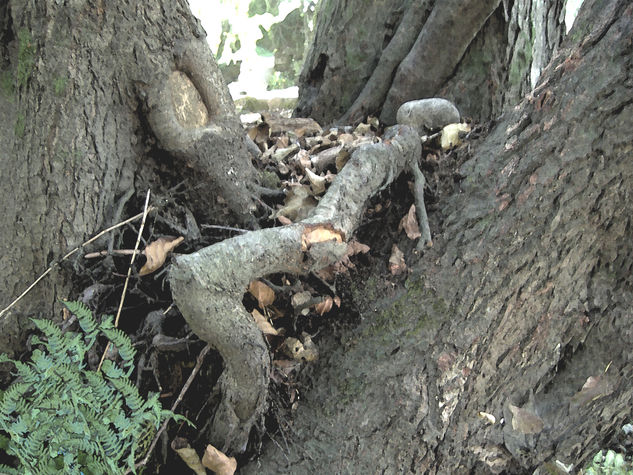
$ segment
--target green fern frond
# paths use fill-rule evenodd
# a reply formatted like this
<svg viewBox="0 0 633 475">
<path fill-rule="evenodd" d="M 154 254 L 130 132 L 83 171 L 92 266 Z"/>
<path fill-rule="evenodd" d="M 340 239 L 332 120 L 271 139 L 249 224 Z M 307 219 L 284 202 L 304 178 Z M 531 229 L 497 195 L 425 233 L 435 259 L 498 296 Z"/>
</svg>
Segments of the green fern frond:
<svg viewBox="0 0 633 475">
<path fill-rule="evenodd" d="M 66 350 L 64 337 L 59 327 L 55 323 L 50 320 L 42 319 L 31 319 L 39 330 L 46 336 L 48 350 L 53 354 L 64 353 Z"/>
<path fill-rule="evenodd" d="M 124 362 L 124 366 L 132 365 L 136 352 L 129 337 L 122 331 L 116 328 L 111 329 L 102 329 L 102 331 L 111 342 L 115 345 L 118 350 L 119 354 Z"/>
<path fill-rule="evenodd" d="M 87 336 L 91 336 L 98 332 L 98 324 L 91 311 L 83 302 L 75 301 L 62 301 L 68 310 L 77 317 L 80 327 Z"/>
<path fill-rule="evenodd" d="M 140 395 L 135 385 L 127 379 L 120 378 L 122 379 L 110 379 L 110 381 L 117 390 L 121 392 L 125 400 L 126 405 L 134 412 L 136 412 L 142 409 L 144 403 L 143 399 Z"/>
<path fill-rule="evenodd" d="M 1 470 L 7 473 L 82 473 L 86 474 L 115 473 L 134 468 L 134 463 L 139 449 L 164 420 L 176 416 L 170 411 L 163 409 L 157 394 L 144 399 L 129 378 L 134 368 L 135 351 L 128 336 L 114 326 L 112 316 L 106 316 L 99 324 L 85 304 L 64 301 L 67 308 L 77 316 L 83 333 L 63 332 L 51 321 L 38 319 L 33 321 L 46 338 L 33 340 L 38 347 L 32 353 L 30 363 L 17 362 L 0 353 L 0 362 L 11 362 L 16 366 L 18 379 L 0 397 L 0 429 L 7 435 L 0 434 L 0 441 L 6 453 L 17 458 L 19 467 Z M 95 341 L 100 331 L 118 348 L 122 362 L 118 364 L 109 360 L 104 361 L 102 373 L 86 370 L 85 355 Z"/>
<path fill-rule="evenodd" d="M 0 404 L 0 429 L 7 430 L 3 426 L 6 420 L 6 418 L 16 411 L 23 396 L 31 387 L 31 384 L 25 383 L 14 383 L 5 391 L 4 396 Z"/>
<path fill-rule="evenodd" d="M 10 467 L 6 465 L 0 464 L 0 473 L 8 475 L 23 475 L 23 472 L 16 469 L 12 467 Z"/>
</svg>

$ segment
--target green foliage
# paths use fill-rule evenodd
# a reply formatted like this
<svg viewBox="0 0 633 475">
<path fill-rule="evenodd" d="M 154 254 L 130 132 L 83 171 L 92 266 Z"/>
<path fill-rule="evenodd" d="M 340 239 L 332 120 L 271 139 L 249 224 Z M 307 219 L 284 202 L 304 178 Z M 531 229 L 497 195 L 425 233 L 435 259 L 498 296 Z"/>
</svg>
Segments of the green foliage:
<svg viewBox="0 0 633 475">
<path fill-rule="evenodd" d="M 255 15 L 261 15 L 266 13 L 270 13 L 274 16 L 279 15 L 279 5 L 282 0 L 252 0 L 249 5 L 248 12 L 248 16 L 251 17 Z"/>
<path fill-rule="evenodd" d="M 135 351 L 128 336 L 115 327 L 110 316 L 99 323 L 86 306 L 78 302 L 64 302 L 67 308 L 76 315 L 82 332 L 62 332 L 59 327 L 49 320 L 32 320 L 45 338 L 34 338 L 33 343 L 43 347 L 34 350 L 28 363 L 13 360 L 0 353 L 0 362 L 12 362 L 17 370 L 17 378 L 0 397 L 0 449 L 17 459 L 17 469 L 0 465 L 0 472 L 36 474 L 60 473 L 79 474 L 119 473 L 127 469 L 134 471 L 134 464 L 144 448 L 144 443 L 166 418 L 185 419 L 161 407 L 157 393 L 144 399 L 129 379 L 134 367 Z M 85 356 L 100 335 L 105 335 L 117 348 L 122 360 L 121 365 L 106 359 L 100 373 L 86 369 Z"/>
<path fill-rule="evenodd" d="M 220 38 L 220 42 L 217 49 L 215 56 L 216 61 L 219 61 L 222 56 L 227 38 L 228 35 L 231 31 L 231 26 L 228 20 L 224 19 L 226 20 L 222 20 L 222 29 Z"/>
<path fill-rule="evenodd" d="M 605 454 L 604 451 L 598 452 L 594 457 L 590 465 L 589 465 L 582 471 L 586 475 L 633 475 L 633 462 L 625 460 L 624 456 L 609 449 Z"/>
</svg>

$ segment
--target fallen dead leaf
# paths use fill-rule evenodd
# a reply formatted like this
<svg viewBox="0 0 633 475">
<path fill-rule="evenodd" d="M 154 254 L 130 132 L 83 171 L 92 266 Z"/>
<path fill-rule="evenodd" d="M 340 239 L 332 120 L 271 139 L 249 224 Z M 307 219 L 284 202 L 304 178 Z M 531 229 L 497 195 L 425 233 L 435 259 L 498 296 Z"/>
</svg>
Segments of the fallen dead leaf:
<svg viewBox="0 0 633 475">
<path fill-rule="evenodd" d="M 225 454 L 213 446 L 208 444 L 202 459 L 202 464 L 214 472 L 218 475 L 232 475 L 236 472 L 237 464 L 235 457 L 229 457 Z"/>
<path fill-rule="evenodd" d="M 139 274 L 141 276 L 147 275 L 159 269 L 164 263 L 169 253 L 182 242 L 185 240 L 183 236 L 177 238 L 171 237 L 163 237 L 159 238 L 148 245 L 143 252 L 147 260 L 144 266 L 140 269 Z"/>
<path fill-rule="evenodd" d="M 279 333 L 272 325 L 264 315 L 260 313 L 257 309 L 253 309 L 251 313 L 259 329 L 261 330 L 263 334 L 268 335 L 279 335 Z"/>
<path fill-rule="evenodd" d="M 258 302 L 259 307 L 263 310 L 266 307 L 272 304 L 275 298 L 275 293 L 269 286 L 262 282 L 258 280 L 253 280 L 249 285 L 248 291 Z"/>
<path fill-rule="evenodd" d="M 267 150 L 267 143 L 270 136 L 270 126 L 265 122 L 263 122 L 258 125 L 250 128 L 247 133 L 250 139 L 254 141 L 259 147 L 263 151 Z"/>
<path fill-rule="evenodd" d="M 309 154 L 308 150 L 301 149 L 294 157 L 294 161 L 299 167 L 301 174 L 307 169 L 311 169 L 312 165 L 312 161 Z"/>
<path fill-rule="evenodd" d="M 315 311 L 321 316 L 330 311 L 332 308 L 334 302 L 332 298 L 333 297 L 327 296 L 326 298 L 319 303 L 315 305 Z"/>
<path fill-rule="evenodd" d="M 312 191 L 315 195 L 319 195 L 325 193 L 326 187 L 327 179 L 324 177 L 318 175 L 308 169 L 305 169 L 306 176 L 310 182 Z"/>
<path fill-rule="evenodd" d="M 414 240 L 421 237 L 419 226 L 416 215 L 416 210 L 415 205 L 412 204 L 407 214 L 401 220 L 398 227 L 398 231 L 404 230 L 406 234 L 409 239 Z"/>
<path fill-rule="evenodd" d="M 197 454 L 193 448 L 191 448 L 187 440 L 181 437 L 176 437 L 171 443 L 171 447 L 180 457 L 186 464 L 190 468 L 198 475 L 206 475 L 206 471 Z"/>
<path fill-rule="evenodd" d="M 404 255 L 402 251 L 394 244 L 392 248 L 392 252 L 389 261 L 389 269 L 392 275 L 399 275 L 406 271 L 407 267 L 404 259 Z"/>
</svg>

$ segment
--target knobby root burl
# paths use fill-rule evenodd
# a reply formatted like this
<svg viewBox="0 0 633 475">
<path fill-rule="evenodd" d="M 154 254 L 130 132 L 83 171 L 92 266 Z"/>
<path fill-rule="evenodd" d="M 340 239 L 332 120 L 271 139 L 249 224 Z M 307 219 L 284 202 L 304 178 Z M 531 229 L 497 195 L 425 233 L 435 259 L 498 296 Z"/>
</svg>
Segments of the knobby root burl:
<svg viewBox="0 0 633 475">
<path fill-rule="evenodd" d="M 139 93 L 144 100 L 148 122 L 160 146 L 178 160 L 178 166 L 190 173 L 181 173 L 185 176 L 192 175 L 195 182 L 187 183 L 188 202 L 195 206 L 198 214 L 204 216 L 217 194 L 224 196 L 231 210 L 243 226 L 253 228 L 258 227 L 252 213 L 256 208 L 255 202 L 262 188 L 258 185 L 258 174 L 251 162 L 248 140 L 227 89 L 207 44 L 205 40 L 177 41 L 173 50 L 173 64 L 156 73 L 149 84 L 139 81 Z"/>
<path fill-rule="evenodd" d="M 416 162 L 421 153 L 420 139 L 415 131 L 407 126 L 395 126 L 387 130 L 382 143 L 363 145 L 356 150 L 310 217 L 295 224 L 250 232 L 210 246 L 192 254 L 174 257 L 169 279 L 175 303 L 195 333 L 219 351 L 226 366 L 219 382 L 222 398 L 211 428 L 211 443 L 233 453 L 244 451 L 252 427 L 266 410 L 269 375 L 271 363 L 268 348 L 253 318 L 242 305 L 243 295 L 251 281 L 273 273 L 305 274 L 336 262 L 346 251 L 346 243 L 360 224 L 365 205 L 370 197 L 393 181 L 402 171 L 412 171 L 416 180 L 424 180 Z M 422 245 L 431 243 L 422 194 L 424 183 L 418 183 L 416 203 L 420 212 Z M 312 243 L 305 237 L 316 228 L 327 228 L 341 240 Z"/>
</svg>

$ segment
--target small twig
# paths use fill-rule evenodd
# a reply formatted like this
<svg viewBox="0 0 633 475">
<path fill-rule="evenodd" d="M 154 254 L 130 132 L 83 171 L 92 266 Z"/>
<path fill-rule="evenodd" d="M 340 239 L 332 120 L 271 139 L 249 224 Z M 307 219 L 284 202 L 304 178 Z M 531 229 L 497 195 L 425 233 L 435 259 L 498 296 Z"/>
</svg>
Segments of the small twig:
<svg viewBox="0 0 633 475">
<path fill-rule="evenodd" d="M 115 320 L 114 326 L 117 327 L 125 298 L 132 270 L 132 267 L 136 257 L 141 238 L 149 208 L 150 190 L 148 189 L 146 197 L 142 219 L 134 249 L 128 269 L 117 313 Z M 97 369 L 97 372 L 99 372 L 111 344 L 109 340 L 104 351 Z"/>
<path fill-rule="evenodd" d="M 57 266 L 62 262 L 66 260 L 78 251 L 105 234 L 115 229 L 140 218 L 145 214 L 143 212 L 136 215 L 112 226 L 100 232 L 91 238 L 75 248 L 62 257 L 62 259 L 57 262 L 55 262 L 41 275 L 25 290 L 5 308 L 0 313 L 0 318 L 1 318 L 26 295 L 47 275 Z M 156 209 L 155 207 L 151 207 L 146 211 L 148 213 Z"/>
<path fill-rule="evenodd" d="M 202 228 L 211 229 L 217 229 L 222 230 L 233 231 L 243 233 L 249 232 L 249 230 L 225 226 L 217 225 L 202 224 L 201 226 Z"/>
<path fill-rule="evenodd" d="M 135 253 L 142 253 L 142 251 L 137 251 L 130 249 L 121 249 L 119 250 L 114 250 L 110 251 L 106 250 L 99 251 L 85 254 L 84 257 L 85 259 L 89 259 L 107 256 L 110 255 L 131 255 Z"/>
<path fill-rule="evenodd" d="M 171 412 L 174 412 L 184 397 L 185 394 L 189 388 L 202 365 L 204 358 L 211 349 L 211 347 L 208 343 L 201 351 L 197 358 L 196 364 L 187 380 L 183 386 L 176 400 L 172 405 Z M 157 432 L 143 460 L 135 465 L 136 469 L 146 465 L 149 460 L 151 454 L 156 445 L 158 440 L 164 431 L 165 431 L 170 419 L 168 418 L 163 423 Z M 129 469 L 126 473 L 130 473 Z"/>
<path fill-rule="evenodd" d="M 411 167 L 414 178 L 414 193 L 416 205 L 416 209 L 418 216 L 421 235 L 420 241 L 418 242 L 417 249 L 421 251 L 424 249 L 424 246 L 429 247 L 433 246 L 427 213 L 424 201 L 424 189 L 426 181 L 423 174 L 420 170 L 416 161 L 414 161 Z"/>
</svg>

